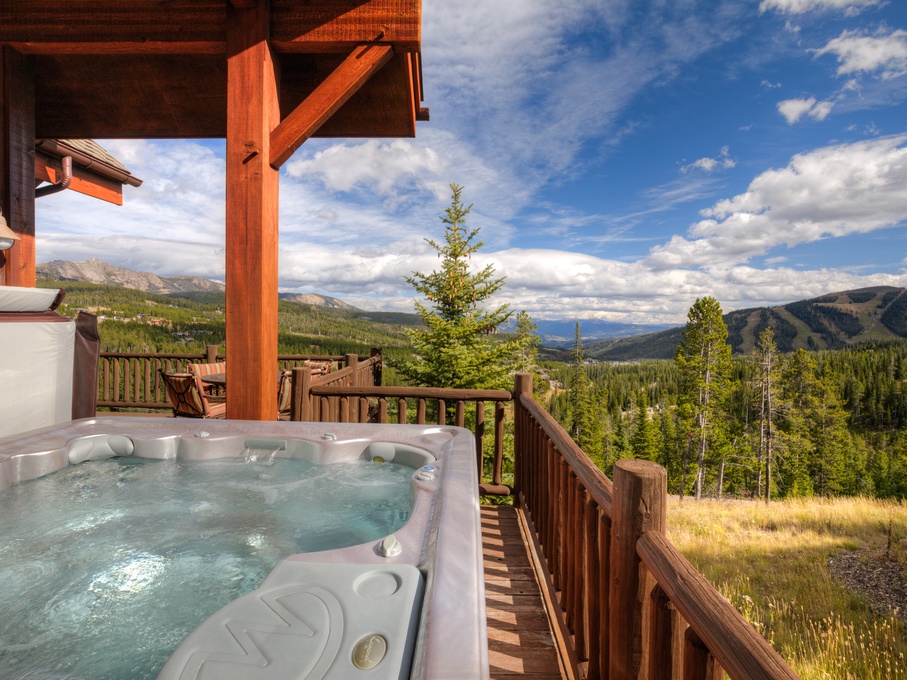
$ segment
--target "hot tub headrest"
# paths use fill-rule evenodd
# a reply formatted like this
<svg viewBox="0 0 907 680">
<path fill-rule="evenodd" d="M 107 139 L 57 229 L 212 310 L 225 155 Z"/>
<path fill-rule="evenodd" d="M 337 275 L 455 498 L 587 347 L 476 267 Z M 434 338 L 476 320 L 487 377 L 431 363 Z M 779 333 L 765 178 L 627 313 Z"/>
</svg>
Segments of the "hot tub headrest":
<svg viewBox="0 0 907 680">
<path fill-rule="evenodd" d="M 425 465 L 435 462 L 435 457 L 426 450 L 407 444 L 391 442 L 371 442 L 363 454 L 366 460 L 378 462 L 392 462 L 418 469 Z"/>
<path fill-rule="evenodd" d="M 120 435 L 96 435 L 72 441 L 70 445 L 68 454 L 69 464 L 76 464 L 89 460 L 109 458 L 117 456 L 131 456 L 135 449 L 134 443 L 130 438 Z"/>
</svg>

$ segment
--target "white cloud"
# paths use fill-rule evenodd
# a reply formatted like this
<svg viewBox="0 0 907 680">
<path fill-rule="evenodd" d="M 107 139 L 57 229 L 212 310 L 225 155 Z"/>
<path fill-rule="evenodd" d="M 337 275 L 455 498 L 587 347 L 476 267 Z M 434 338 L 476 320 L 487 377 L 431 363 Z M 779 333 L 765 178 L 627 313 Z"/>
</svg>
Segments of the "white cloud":
<svg viewBox="0 0 907 680">
<path fill-rule="evenodd" d="M 793 14 L 803 14 L 814 11 L 840 10 L 849 16 L 856 15 L 864 9 L 882 4 L 883 0 L 762 0 L 759 7 L 760 12 L 776 10 L 782 13 Z"/>
<path fill-rule="evenodd" d="M 831 40 L 822 48 L 815 51 L 816 57 L 828 54 L 836 55 L 839 65 L 836 73 L 840 76 L 851 74 L 868 73 L 878 74 L 882 79 L 890 79 L 907 74 L 907 30 L 899 29 L 886 34 L 868 35 L 859 30 L 845 31 L 839 36 Z"/>
<path fill-rule="evenodd" d="M 703 157 L 687 165 L 681 167 L 681 172 L 686 173 L 696 169 L 709 173 L 717 169 L 729 169 L 735 167 L 736 161 L 729 156 L 729 147 L 726 146 L 721 148 L 717 157 Z"/>
<path fill-rule="evenodd" d="M 402 187 L 426 188 L 433 193 L 437 192 L 439 185 L 445 189 L 438 198 L 443 198 L 447 191 L 442 179 L 448 170 L 445 162 L 437 152 L 408 140 L 379 141 L 370 140 L 354 145 L 334 144 L 310 156 L 292 160 L 287 165 L 287 175 L 295 178 L 318 177 L 329 190 L 348 192 L 357 187 L 385 196 L 397 194 Z"/>
<path fill-rule="evenodd" d="M 801 117 L 809 112 L 816 103 L 816 99 L 812 97 L 808 99 L 790 99 L 779 102 L 777 105 L 778 110 L 786 120 L 789 125 L 795 124 Z"/>
<path fill-rule="evenodd" d="M 907 220 L 907 134 L 823 148 L 794 156 L 786 168 L 766 171 L 754 179 L 745 193 L 722 201 L 701 213 L 707 218 L 691 226 L 688 238 L 676 235 L 665 245 L 653 248 L 645 261 L 655 268 L 722 266 L 745 262 L 780 245 L 792 246 L 821 239 L 871 231 L 897 225 Z"/>
<path fill-rule="evenodd" d="M 777 104 L 777 109 L 785 119 L 789 125 L 796 124 L 805 114 L 817 121 L 823 121 L 829 114 L 834 106 L 834 103 L 828 100 L 819 102 L 813 97 L 806 99 L 801 98 L 784 100 Z"/>
</svg>

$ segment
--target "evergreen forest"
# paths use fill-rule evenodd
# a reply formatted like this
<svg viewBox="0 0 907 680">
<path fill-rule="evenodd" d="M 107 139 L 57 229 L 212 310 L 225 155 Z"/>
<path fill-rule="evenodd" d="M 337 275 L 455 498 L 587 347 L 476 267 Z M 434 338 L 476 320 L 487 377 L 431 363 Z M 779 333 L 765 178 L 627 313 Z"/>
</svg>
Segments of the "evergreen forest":
<svg viewBox="0 0 907 680">
<path fill-rule="evenodd" d="M 774 447 L 769 455 L 761 444 L 765 439 L 761 407 L 764 384 L 762 365 L 757 354 L 732 357 L 723 407 L 716 412 L 703 467 L 704 475 L 702 496 L 766 497 L 766 463 L 770 463 L 769 498 L 847 495 L 862 495 L 900 499 L 907 497 L 907 340 L 868 343 L 842 349 L 778 354 L 773 385 L 777 398 L 772 411 Z M 609 476 L 615 460 L 634 457 L 654 460 L 667 468 L 671 494 L 695 494 L 695 426 L 684 406 L 684 383 L 681 368 L 672 360 L 588 364 L 579 347 L 570 364 L 546 362 L 545 366 L 553 383 L 547 404 L 550 412 Z"/>
</svg>

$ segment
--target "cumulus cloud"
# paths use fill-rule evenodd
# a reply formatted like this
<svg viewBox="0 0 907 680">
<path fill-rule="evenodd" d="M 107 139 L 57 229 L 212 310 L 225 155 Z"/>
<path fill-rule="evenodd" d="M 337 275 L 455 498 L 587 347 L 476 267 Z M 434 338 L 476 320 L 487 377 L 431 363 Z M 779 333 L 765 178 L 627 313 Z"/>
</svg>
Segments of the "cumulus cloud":
<svg viewBox="0 0 907 680">
<path fill-rule="evenodd" d="M 817 121 L 822 121 L 828 116 L 835 104 L 830 101 L 818 101 L 813 97 L 805 99 L 801 98 L 784 100 L 777 104 L 777 109 L 785 119 L 789 125 L 795 124 L 805 115 Z"/>
<path fill-rule="evenodd" d="M 687 237 L 676 235 L 665 245 L 653 248 L 645 260 L 650 266 L 661 269 L 697 266 L 725 266 L 745 262 L 780 245 L 792 246 L 821 239 L 871 231 L 900 224 L 907 218 L 907 134 L 827 147 L 793 157 L 787 167 L 766 171 L 753 180 L 746 192 L 718 203 L 702 212 L 705 219 L 691 226 Z"/>
<path fill-rule="evenodd" d="M 883 79 L 890 79 L 907 74 L 907 30 L 900 29 L 889 32 L 871 35 L 859 30 L 844 31 L 840 36 L 831 40 L 822 48 L 814 51 L 817 57 L 829 54 L 836 56 L 839 64 L 837 71 L 838 76 L 864 73 L 877 75 Z"/>
<path fill-rule="evenodd" d="M 334 144 L 310 157 L 290 161 L 287 165 L 287 176 L 298 178 L 317 177 L 329 190 L 348 192 L 358 185 L 383 197 L 398 192 L 401 186 L 414 186 L 436 191 L 441 177 L 447 172 L 446 163 L 436 151 L 407 140 L 379 141 L 370 140 L 359 144 Z"/>
<path fill-rule="evenodd" d="M 788 14 L 803 14 L 814 11 L 842 11 L 849 16 L 855 15 L 867 8 L 880 5 L 885 0 L 762 0 L 759 6 L 760 12 L 774 10 Z"/>
<path fill-rule="evenodd" d="M 717 157 L 703 157 L 687 165 L 681 167 L 681 172 L 686 173 L 695 170 L 700 170 L 709 173 L 717 169 L 729 169 L 735 167 L 736 161 L 729 156 L 729 147 L 726 146 L 721 148 Z"/>
</svg>

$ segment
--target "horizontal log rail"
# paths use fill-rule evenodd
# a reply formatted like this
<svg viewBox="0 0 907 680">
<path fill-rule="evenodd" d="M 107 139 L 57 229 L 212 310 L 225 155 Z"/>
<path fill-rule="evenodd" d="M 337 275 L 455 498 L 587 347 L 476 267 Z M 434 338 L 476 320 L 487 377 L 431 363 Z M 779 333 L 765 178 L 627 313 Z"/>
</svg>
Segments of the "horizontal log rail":
<svg viewBox="0 0 907 680">
<path fill-rule="evenodd" d="M 172 409 L 163 386 L 158 379 L 158 369 L 162 367 L 166 371 L 186 372 L 188 363 L 212 363 L 225 360 L 225 356 L 218 352 L 217 345 L 209 345 L 203 353 L 152 353 L 130 352 L 101 352 L 99 362 L 99 374 L 97 407 L 106 409 L 153 410 L 166 411 Z M 373 349 L 369 357 L 360 357 L 354 354 L 338 355 L 278 355 L 278 368 L 291 369 L 302 366 L 305 361 L 331 362 L 340 367 L 339 371 L 314 378 L 315 383 L 348 369 L 351 364 L 358 364 L 360 373 L 370 372 L 380 383 L 381 375 L 381 350 Z"/>
<path fill-rule="evenodd" d="M 334 377 L 332 381 L 313 383 L 304 369 L 294 369 L 293 376 L 294 393 L 291 408 L 291 420 L 322 422 L 338 422 L 418 424 L 428 424 L 429 415 L 434 414 L 434 423 L 441 425 L 449 424 L 461 427 L 470 427 L 473 431 L 478 469 L 483 477 L 486 440 L 486 403 L 493 411 L 493 431 L 491 477 L 490 483 L 480 480 L 480 494 L 511 495 L 511 488 L 503 483 L 504 443 L 506 404 L 512 401 L 514 395 L 508 390 L 480 390 L 370 385 L 357 384 Z M 471 407 L 473 418 L 466 417 Z"/>
<path fill-rule="evenodd" d="M 613 483 L 595 466 L 560 425 L 532 397 L 531 376 L 517 376 L 515 388 L 515 494 L 526 527 L 539 556 L 545 588 L 565 660 L 575 678 L 632 680 L 721 680 L 726 672 L 732 680 L 794 680 L 798 677 L 772 647 L 665 538 L 667 498 L 666 472 L 660 465 L 644 460 L 622 460 L 615 463 Z"/>
</svg>

